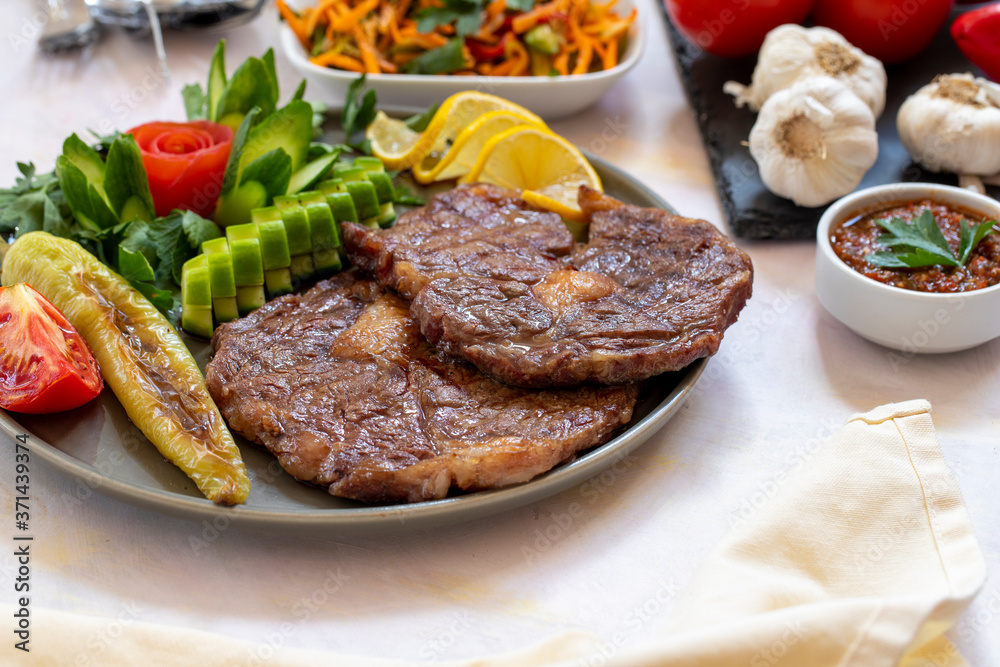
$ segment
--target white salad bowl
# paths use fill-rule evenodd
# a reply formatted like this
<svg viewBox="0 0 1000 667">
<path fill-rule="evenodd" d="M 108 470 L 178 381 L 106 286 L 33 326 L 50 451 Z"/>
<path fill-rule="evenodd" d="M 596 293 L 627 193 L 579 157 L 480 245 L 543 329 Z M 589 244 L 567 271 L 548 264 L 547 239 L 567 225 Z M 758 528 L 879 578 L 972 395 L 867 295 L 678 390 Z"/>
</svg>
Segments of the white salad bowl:
<svg viewBox="0 0 1000 667">
<path fill-rule="evenodd" d="M 500 96 L 523 106 L 547 120 L 568 116 L 596 103 L 620 78 L 638 63 L 644 49 L 644 38 L 641 22 L 644 17 L 639 15 L 630 28 L 627 46 L 618 65 L 609 70 L 579 75 L 503 77 L 399 74 L 377 74 L 367 76 L 368 86 L 376 91 L 380 106 L 424 107 L 441 102 L 452 94 L 465 90 L 475 90 Z M 282 24 L 280 34 L 282 48 L 293 65 L 308 81 L 309 91 L 308 99 L 323 101 L 337 108 L 342 107 L 348 86 L 358 77 L 357 73 L 319 66 L 310 62 L 307 53 L 289 27 Z M 634 6 L 634 0 L 621 0 L 614 8 L 621 15 L 627 14 Z M 308 6 L 300 1 L 296 6 Z"/>
<path fill-rule="evenodd" d="M 908 183 L 878 186 L 858 191 L 839 200 L 829 207 L 820 219 L 817 231 L 815 286 L 818 299 L 835 318 L 868 340 L 910 354 L 951 352 L 971 348 L 1000 336 L 1000 285 L 958 293 L 929 293 L 910 290 L 884 284 L 858 273 L 836 255 L 831 245 L 831 231 L 837 225 L 858 216 L 916 200 L 929 199 L 975 213 L 989 219 L 1000 220 L 1000 202 L 965 189 L 935 184 Z"/>
</svg>

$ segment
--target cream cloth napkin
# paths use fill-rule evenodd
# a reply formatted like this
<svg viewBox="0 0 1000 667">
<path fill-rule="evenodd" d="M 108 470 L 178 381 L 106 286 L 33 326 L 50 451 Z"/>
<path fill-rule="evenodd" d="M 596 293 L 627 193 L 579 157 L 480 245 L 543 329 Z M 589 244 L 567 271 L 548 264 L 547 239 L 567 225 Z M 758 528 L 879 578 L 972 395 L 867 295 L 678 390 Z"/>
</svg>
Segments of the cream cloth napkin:
<svg viewBox="0 0 1000 667">
<path fill-rule="evenodd" d="M 774 667 L 798 665 L 812 667 L 959 666 L 967 663 L 943 635 L 965 609 L 985 579 L 985 565 L 956 483 L 940 454 L 926 400 L 884 406 L 852 418 L 789 478 L 774 481 L 782 488 L 715 547 L 653 640 L 619 649 L 615 643 L 572 632 L 515 653 L 447 664 L 485 667 L 590 666 L 647 667 L 665 665 Z M 190 665 L 296 667 L 334 666 L 381 667 L 410 664 L 281 647 L 263 656 L 258 645 L 201 632 L 136 622 L 119 628 L 121 636 L 86 650 L 107 633 L 108 619 L 37 610 L 33 613 L 31 655 L 12 653 L 13 664 L 52 666 L 73 665 L 186 667 Z"/>
</svg>

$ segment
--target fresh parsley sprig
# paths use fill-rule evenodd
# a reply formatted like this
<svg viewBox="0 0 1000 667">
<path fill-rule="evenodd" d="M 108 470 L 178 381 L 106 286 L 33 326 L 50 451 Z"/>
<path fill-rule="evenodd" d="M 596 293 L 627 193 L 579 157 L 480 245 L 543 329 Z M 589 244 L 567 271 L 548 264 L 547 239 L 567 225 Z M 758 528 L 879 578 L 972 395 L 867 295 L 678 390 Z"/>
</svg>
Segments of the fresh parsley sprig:
<svg viewBox="0 0 1000 667">
<path fill-rule="evenodd" d="M 403 70 L 410 74 L 444 74 L 466 68 L 465 43 L 464 37 L 455 37 L 440 47 L 426 51 L 405 65 Z"/>
<path fill-rule="evenodd" d="M 22 175 L 18 177 L 13 187 L 0 190 L 0 236 L 21 235 L 27 232 L 41 230 L 57 235 L 65 235 L 74 224 L 73 218 L 54 172 L 38 174 L 33 163 L 18 162 L 17 166 Z"/>
<path fill-rule="evenodd" d="M 377 98 L 374 90 L 365 91 L 366 83 L 366 75 L 362 74 L 349 85 L 341 115 L 341 125 L 345 134 L 345 144 L 357 151 L 369 155 L 371 154 L 370 142 L 363 138 L 355 138 L 357 134 L 362 133 L 374 119 L 376 115 Z"/>
<path fill-rule="evenodd" d="M 404 123 L 412 130 L 416 132 L 423 132 L 427 128 L 437 111 L 440 105 L 437 103 L 433 103 L 422 112 L 404 119 Z"/>
<path fill-rule="evenodd" d="M 875 240 L 891 250 L 872 253 L 865 258 L 868 263 L 881 268 L 917 268 L 936 265 L 952 267 L 964 266 L 968 261 L 974 248 L 988 235 L 995 232 L 996 221 L 986 220 L 974 226 L 964 219 L 960 221 L 960 240 L 958 257 L 951 249 L 930 209 L 925 210 L 910 223 L 898 217 L 876 220 L 877 224 L 889 232 L 880 236 Z"/>
<path fill-rule="evenodd" d="M 442 74 L 456 71 L 467 67 L 465 55 L 465 38 L 476 34 L 481 28 L 486 0 L 442 0 L 442 5 L 420 9 L 416 14 L 418 33 L 431 33 L 439 26 L 453 26 L 455 36 L 442 46 L 427 51 L 405 65 L 404 71 L 411 74 Z M 534 0 L 508 0 L 505 5 L 508 10 L 527 12 L 535 5 Z"/>
<path fill-rule="evenodd" d="M 172 320 L 182 263 L 197 253 L 202 241 L 220 234 L 214 223 L 189 211 L 174 211 L 170 215 L 147 222 L 134 220 L 95 230 L 79 223 L 74 217 L 54 172 L 38 174 L 33 164 L 18 162 L 18 168 L 21 173 L 13 187 L 0 189 L 0 240 L 20 236 L 26 233 L 40 230 L 78 242 L 101 261 L 124 277 Z"/>
<path fill-rule="evenodd" d="M 366 90 L 365 76 L 364 73 L 349 85 L 341 118 L 341 122 L 346 136 L 344 148 L 371 155 L 370 141 L 366 139 L 352 141 L 352 137 L 363 132 L 376 116 L 377 96 L 374 90 Z M 404 122 L 413 130 L 417 132 L 424 131 L 438 109 L 439 104 L 432 104 L 422 112 L 406 118 Z M 409 206 L 423 206 L 427 201 L 415 194 L 405 185 L 394 188 L 392 203 L 400 205 Z M 398 176 L 398 172 L 390 171 L 389 175 L 394 179 Z"/>
<path fill-rule="evenodd" d="M 437 26 L 454 24 L 456 36 L 463 37 L 473 34 L 479 30 L 482 18 L 483 0 L 444 0 L 441 7 L 425 7 L 416 13 L 418 33 L 428 33 L 434 31 Z"/>
<path fill-rule="evenodd" d="M 481 26 L 485 0 L 442 0 L 441 6 L 422 8 L 416 14 L 418 32 L 423 33 L 433 32 L 438 25 L 454 25 L 456 36 L 461 37 L 475 34 Z M 534 7 L 535 0 L 507 0 L 506 8 L 513 11 L 528 12 Z"/>
</svg>

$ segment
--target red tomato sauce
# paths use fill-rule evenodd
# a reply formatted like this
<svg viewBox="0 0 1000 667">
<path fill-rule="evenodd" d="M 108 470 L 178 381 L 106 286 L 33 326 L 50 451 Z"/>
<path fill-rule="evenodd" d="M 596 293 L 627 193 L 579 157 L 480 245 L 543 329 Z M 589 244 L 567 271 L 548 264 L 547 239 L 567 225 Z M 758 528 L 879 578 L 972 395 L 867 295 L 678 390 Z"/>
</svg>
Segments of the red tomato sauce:
<svg viewBox="0 0 1000 667">
<path fill-rule="evenodd" d="M 975 225 L 986 218 L 980 213 L 960 209 L 928 200 L 921 200 L 898 205 L 857 216 L 837 225 L 830 237 L 831 246 L 838 257 L 854 270 L 878 282 L 897 287 L 916 291 L 942 293 L 961 292 L 985 288 L 1000 283 L 1000 234 L 993 233 L 985 237 L 973 251 L 965 267 L 930 266 L 910 269 L 882 268 L 869 264 L 865 259 L 869 254 L 890 249 L 877 242 L 877 238 L 886 231 L 875 222 L 881 219 L 897 217 L 910 222 L 929 207 L 956 257 L 958 253 L 960 234 L 960 222 L 964 219 Z"/>
</svg>

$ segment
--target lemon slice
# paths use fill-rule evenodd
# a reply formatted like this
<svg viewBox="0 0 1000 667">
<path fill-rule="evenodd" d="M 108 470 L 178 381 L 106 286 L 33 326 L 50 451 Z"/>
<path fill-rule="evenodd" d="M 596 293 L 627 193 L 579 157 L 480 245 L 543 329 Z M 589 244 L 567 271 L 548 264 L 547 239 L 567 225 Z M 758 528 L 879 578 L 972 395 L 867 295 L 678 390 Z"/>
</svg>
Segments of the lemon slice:
<svg viewBox="0 0 1000 667">
<path fill-rule="evenodd" d="M 581 152 L 565 139 L 543 128 L 521 124 L 495 136 L 487 142 L 469 173 L 461 178 L 460 182 L 480 181 L 512 189 L 522 190 L 522 197 L 531 204 L 557 213 L 568 220 L 582 222 L 584 217 L 577 200 L 579 185 L 586 185 L 598 191 L 603 191 L 599 177 Z"/>
<path fill-rule="evenodd" d="M 439 157 L 444 155 L 463 129 L 485 114 L 494 111 L 511 111 L 521 115 L 538 125 L 545 125 L 539 117 L 523 107 L 500 97 L 475 91 L 462 91 L 451 96 L 444 101 L 423 133 L 415 133 L 401 121 L 390 118 L 383 113 L 378 114 L 366 131 L 366 136 L 371 142 L 373 155 L 382 160 L 388 169 L 405 169 L 417 164 L 426 156 Z"/>
<path fill-rule="evenodd" d="M 407 168 L 422 158 L 431 145 L 431 141 L 425 141 L 421 133 L 414 132 L 403 121 L 391 118 L 380 110 L 366 130 L 366 138 L 370 140 L 372 153 L 382 161 L 387 169 L 393 170 Z"/>
<path fill-rule="evenodd" d="M 437 181 L 457 178 L 466 174 L 472 168 L 484 146 L 493 136 L 519 125 L 537 125 L 533 119 L 517 111 L 507 110 L 499 110 L 486 113 L 461 130 L 450 147 L 438 161 L 429 156 L 413 166 L 414 177 L 419 183 L 428 184 Z M 539 127 L 546 127 L 542 123 Z"/>
</svg>

